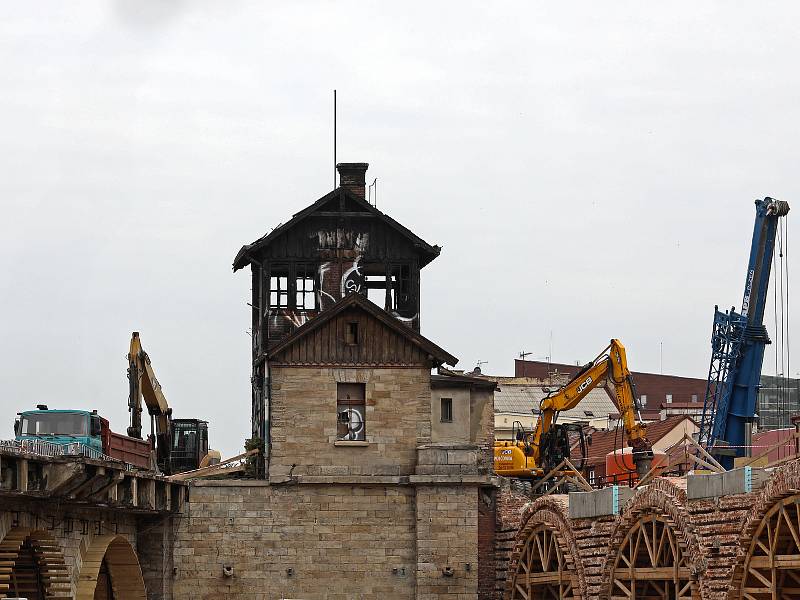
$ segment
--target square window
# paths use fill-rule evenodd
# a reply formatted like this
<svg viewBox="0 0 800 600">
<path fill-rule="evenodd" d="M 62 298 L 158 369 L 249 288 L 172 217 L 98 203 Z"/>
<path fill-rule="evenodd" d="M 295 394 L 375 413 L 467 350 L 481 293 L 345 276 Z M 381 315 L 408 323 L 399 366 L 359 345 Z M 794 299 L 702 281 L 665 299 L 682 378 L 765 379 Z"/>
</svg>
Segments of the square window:
<svg viewBox="0 0 800 600">
<path fill-rule="evenodd" d="M 692 394 L 691 396 L 691 400 L 693 403 L 698 402 L 698 395 L 696 394 Z"/>
<path fill-rule="evenodd" d="M 440 418 L 441 422 L 445 423 L 449 423 L 453 421 L 453 409 L 452 398 L 440 398 Z"/>
<path fill-rule="evenodd" d="M 640 403 L 642 406 L 646 405 L 647 401 L 647 396 L 646 394 L 642 394 L 640 397 Z"/>
<path fill-rule="evenodd" d="M 672 403 L 673 399 L 673 398 L 672 394 L 666 394 L 666 402 L 668 403 Z"/>
<path fill-rule="evenodd" d="M 366 441 L 365 384 L 361 383 L 337 383 L 337 441 Z"/>
</svg>

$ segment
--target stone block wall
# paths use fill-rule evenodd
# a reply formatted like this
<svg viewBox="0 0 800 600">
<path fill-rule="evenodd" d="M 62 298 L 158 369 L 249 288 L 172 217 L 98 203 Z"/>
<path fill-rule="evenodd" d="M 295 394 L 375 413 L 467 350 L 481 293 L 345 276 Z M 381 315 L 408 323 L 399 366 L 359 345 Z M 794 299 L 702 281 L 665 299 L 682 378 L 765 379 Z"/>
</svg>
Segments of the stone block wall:
<svg viewBox="0 0 800 600">
<path fill-rule="evenodd" d="M 269 461 L 269 477 L 274 482 L 284 480 L 290 475 L 338 476 L 347 475 L 408 475 L 414 472 L 417 446 L 431 442 L 431 410 L 430 371 L 424 368 L 318 368 L 294 367 L 272 367 L 271 430 L 271 453 Z M 366 391 L 366 445 L 336 445 L 337 419 L 336 403 L 338 382 L 364 383 Z"/>
<path fill-rule="evenodd" d="M 417 571 L 417 599 L 422 600 L 464 600 L 476 598 L 478 575 L 478 521 L 477 488 L 433 485 L 417 487 L 416 503 Z"/>
<path fill-rule="evenodd" d="M 365 482 L 276 484 L 263 481 L 210 481 L 193 483 L 185 512 L 177 525 L 173 554 L 176 571 L 172 596 L 175 600 L 232 598 L 251 600 L 286 598 L 309 600 L 412 599 L 475 600 L 478 592 L 478 508 L 480 484 L 461 482 L 456 478 L 425 476 L 423 482 L 408 480 L 392 484 Z"/>
<path fill-rule="evenodd" d="M 265 482 L 209 482 L 192 486 L 185 516 L 178 529 L 174 553 L 178 572 L 174 586 L 174 599 L 215 599 L 228 597 L 246 600 L 264 600 L 278 598 L 358 599 L 363 598 L 410 599 L 415 597 L 416 545 L 414 488 L 409 486 L 296 485 L 270 485 Z M 225 566 L 232 568 L 230 577 L 224 574 Z"/>
</svg>

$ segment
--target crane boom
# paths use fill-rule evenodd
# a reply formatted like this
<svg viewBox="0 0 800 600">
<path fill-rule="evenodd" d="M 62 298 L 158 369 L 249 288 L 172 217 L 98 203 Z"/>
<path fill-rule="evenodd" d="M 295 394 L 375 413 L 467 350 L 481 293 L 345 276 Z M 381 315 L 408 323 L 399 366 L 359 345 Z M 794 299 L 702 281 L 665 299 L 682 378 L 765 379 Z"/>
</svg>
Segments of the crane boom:
<svg viewBox="0 0 800 600">
<path fill-rule="evenodd" d="M 733 308 L 723 313 L 716 306 L 712 334 L 712 353 L 699 442 L 718 456 L 721 463 L 727 470 L 734 467 L 734 457 L 747 455 L 751 428 L 757 412 L 757 400 L 765 346 L 771 342 L 763 322 L 772 261 L 779 218 L 790 212 L 788 203 L 767 197 L 756 201 L 756 215 L 741 311 L 737 313 Z"/>
</svg>

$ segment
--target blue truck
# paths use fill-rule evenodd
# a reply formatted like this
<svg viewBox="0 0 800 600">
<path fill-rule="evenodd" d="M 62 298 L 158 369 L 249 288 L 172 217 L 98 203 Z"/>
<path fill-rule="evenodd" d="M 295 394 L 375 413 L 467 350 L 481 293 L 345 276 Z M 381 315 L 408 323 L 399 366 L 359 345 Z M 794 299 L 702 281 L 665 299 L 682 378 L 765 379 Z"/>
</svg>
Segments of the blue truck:
<svg viewBox="0 0 800 600">
<path fill-rule="evenodd" d="M 143 469 L 151 469 L 152 444 L 148 441 L 133 438 L 111 431 L 108 420 L 102 417 L 95 411 L 64 409 L 50 409 L 45 405 L 38 405 L 37 409 L 21 412 L 14 425 L 15 440 L 23 445 L 28 444 L 32 446 L 38 442 L 46 442 L 55 446 L 74 448 L 73 454 L 85 454 L 95 457 L 109 457 Z"/>
</svg>

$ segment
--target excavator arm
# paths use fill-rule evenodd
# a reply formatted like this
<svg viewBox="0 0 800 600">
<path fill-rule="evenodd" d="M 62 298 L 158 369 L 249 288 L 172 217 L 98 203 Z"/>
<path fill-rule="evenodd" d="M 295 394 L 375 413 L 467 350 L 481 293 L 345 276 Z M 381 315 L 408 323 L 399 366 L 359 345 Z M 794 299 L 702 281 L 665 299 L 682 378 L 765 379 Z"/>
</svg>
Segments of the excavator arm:
<svg viewBox="0 0 800 600">
<path fill-rule="evenodd" d="M 624 430 L 629 444 L 633 450 L 633 458 L 640 476 L 647 472 L 652 458 L 651 446 L 646 436 L 646 425 L 639 419 L 631 375 L 627 365 L 625 349 L 620 340 L 612 339 L 609 345 L 590 363 L 583 367 L 579 373 L 554 393 L 541 400 L 540 407 L 540 416 L 531 437 L 530 457 L 536 465 L 543 463 L 541 453 L 544 439 L 553 426 L 558 413 L 576 407 L 589 392 L 605 380 L 622 418 Z"/>
<path fill-rule="evenodd" d="M 143 350 L 138 332 L 133 332 L 128 357 L 129 399 L 128 403 L 131 424 L 127 431 L 129 436 L 142 439 L 142 398 L 146 404 L 151 420 L 152 429 L 156 436 L 158 452 L 162 452 L 169 447 L 171 435 L 171 417 L 172 411 L 168 404 L 153 370 L 148 354 Z"/>
</svg>

